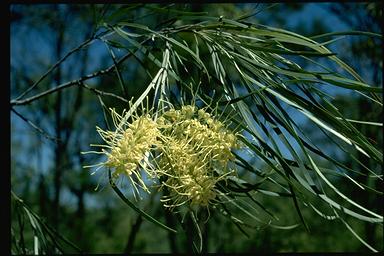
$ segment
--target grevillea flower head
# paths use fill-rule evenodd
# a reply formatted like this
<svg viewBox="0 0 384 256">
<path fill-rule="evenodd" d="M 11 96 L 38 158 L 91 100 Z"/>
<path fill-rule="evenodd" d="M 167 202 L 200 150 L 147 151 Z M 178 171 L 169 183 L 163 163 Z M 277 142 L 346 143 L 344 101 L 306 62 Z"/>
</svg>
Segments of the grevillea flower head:
<svg viewBox="0 0 384 256">
<path fill-rule="evenodd" d="M 92 167 L 96 166 L 109 168 L 112 172 L 112 177 L 116 179 L 122 175 L 127 176 L 137 195 L 139 194 L 137 186 L 148 192 L 149 191 L 145 183 L 141 172 L 144 171 L 150 178 L 155 174 L 148 162 L 148 157 L 151 151 L 155 149 L 160 142 L 158 139 L 160 133 L 157 127 L 157 123 L 152 119 L 149 113 L 144 114 L 140 116 L 136 113 L 132 113 L 123 111 L 123 115 L 119 115 L 114 109 L 111 109 L 111 116 L 116 129 L 113 131 L 104 130 L 96 126 L 97 131 L 107 145 L 94 145 L 102 148 L 100 152 L 89 151 L 84 153 L 97 153 L 107 155 L 107 161 L 88 167 Z M 133 122 L 129 123 L 127 118 L 132 118 Z"/>
<path fill-rule="evenodd" d="M 160 189 L 164 190 L 165 195 L 161 200 L 165 207 L 174 208 L 186 204 L 199 207 L 206 207 L 215 203 L 217 196 L 221 193 L 218 189 L 218 182 L 226 178 L 233 173 L 228 167 L 228 162 L 234 159 L 231 150 L 240 147 L 235 133 L 229 130 L 225 124 L 203 109 L 198 109 L 194 106 L 187 105 L 177 110 L 173 108 L 153 114 L 149 111 L 140 115 L 130 112 L 120 115 L 111 109 L 112 119 L 116 129 L 112 131 L 104 130 L 97 126 L 97 131 L 107 145 L 94 145 L 102 148 L 101 152 L 91 152 L 105 155 L 108 160 L 94 166 L 109 168 L 115 178 L 124 175 L 130 180 L 135 192 L 138 193 L 137 185 L 149 193 L 149 189 L 143 179 L 142 172 L 146 172 L 149 182 L 155 182 L 156 177 L 161 181 Z"/>
<path fill-rule="evenodd" d="M 227 129 L 224 124 L 202 109 L 198 110 L 193 106 L 188 105 L 183 107 L 179 110 L 171 109 L 165 112 L 158 120 L 158 127 L 163 135 L 164 141 L 161 148 L 163 153 L 158 164 L 160 170 L 159 175 L 164 177 L 163 185 L 169 192 L 169 196 L 163 197 L 164 206 L 172 208 L 182 205 L 188 202 L 192 205 L 205 206 L 213 202 L 218 194 L 217 186 L 217 182 L 225 178 L 232 173 L 227 167 L 227 163 L 234 158 L 231 149 L 240 148 L 235 135 Z"/>
</svg>

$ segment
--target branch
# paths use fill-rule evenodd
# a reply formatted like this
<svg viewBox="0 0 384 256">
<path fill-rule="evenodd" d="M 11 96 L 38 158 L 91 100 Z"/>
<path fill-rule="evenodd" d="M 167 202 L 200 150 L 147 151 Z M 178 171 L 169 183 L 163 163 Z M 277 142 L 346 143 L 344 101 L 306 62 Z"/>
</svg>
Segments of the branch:
<svg viewBox="0 0 384 256">
<path fill-rule="evenodd" d="M 36 130 L 43 135 L 48 139 L 55 141 L 56 143 L 61 140 L 55 137 L 50 135 L 39 127 L 23 116 L 22 115 L 12 108 L 11 107 L 11 111 L 12 111 L 24 121 L 28 123 L 30 125 Z"/>
<path fill-rule="evenodd" d="M 69 52 L 61 59 L 57 62 L 44 74 L 29 88 L 26 91 L 16 98 L 16 101 L 19 100 L 31 91 L 46 77 L 56 68 L 63 62 L 71 55 L 75 52 L 79 50 L 91 42 L 96 38 L 92 37 L 85 41 L 77 47 L 73 49 Z"/>
<path fill-rule="evenodd" d="M 124 253 L 129 254 L 131 254 L 132 250 L 133 250 L 134 242 L 141 226 L 142 222 L 142 215 L 139 214 L 136 219 L 135 223 L 132 225 L 128 240 L 125 248 Z"/>
<path fill-rule="evenodd" d="M 20 97 L 16 98 L 15 100 L 11 100 L 10 104 L 11 106 L 20 105 L 25 105 L 30 103 L 40 98 L 55 92 L 74 85 L 78 85 L 85 81 L 98 76 L 106 74 L 112 72 L 115 67 L 123 62 L 128 58 L 132 56 L 138 49 L 137 48 L 134 52 L 130 52 L 125 55 L 122 57 L 115 63 L 106 69 L 95 72 L 82 77 L 80 79 L 74 80 L 71 81 L 57 86 L 41 93 L 31 97 L 23 100 L 19 100 Z M 146 43 L 146 42 L 150 40 L 150 38 L 146 39 L 140 43 L 141 45 Z"/>
<path fill-rule="evenodd" d="M 110 96 L 118 99 L 127 103 L 129 103 L 130 102 L 126 99 L 115 94 L 102 91 L 91 87 L 81 82 L 80 83 L 79 85 L 93 92 L 98 95 L 105 96 Z"/>
<path fill-rule="evenodd" d="M 24 100 L 13 100 L 10 102 L 11 106 L 20 105 L 25 105 L 30 103 L 40 98 L 50 94 L 52 93 L 79 83 L 84 77 L 79 80 L 74 80 L 70 82 L 65 83 L 58 86 L 50 89 L 37 95 L 31 97 Z"/>
</svg>

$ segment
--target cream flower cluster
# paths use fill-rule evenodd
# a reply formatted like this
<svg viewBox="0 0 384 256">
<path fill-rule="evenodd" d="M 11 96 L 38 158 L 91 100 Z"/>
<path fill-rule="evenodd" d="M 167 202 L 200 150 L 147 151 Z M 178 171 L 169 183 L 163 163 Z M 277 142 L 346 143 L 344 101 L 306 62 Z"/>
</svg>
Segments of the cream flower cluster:
<svg viewBox="0 0 384 256">
<path fill-rule="evenodd" d="M 121 129 L 119 125 L 123 119 L 123 117 L 118 115 L 113 109 L 112 114 L 117 131 L 105 131 L 98 127 L 97 130 L 102 138 L 109 145 L 103 145 L 103 147 L 110 149 L 108 150 L 102 149 L 102 152 L 108 157 L 107 161 L 103 163 L 104 166 L 113 169 L 113 176 L 116 178 L 123 174 L 124 174 L 129 178 L 135 189 L 137 191 L 136 185 L 138 185 L 146 191 L 150 192 L 145 184 L 141 175 L 139 166 L 141 166 L 146 154 L 152 147 L 157 145 L 160 134 L 156 123 L 151 119 L 149 115 L 141 116 L 128 125 L 128 129 Z M 151 174 L 150 169 L 146 169 L 147 174 Z"/>
<path fill-rule="evenodd" d="M 160 189 L 165 190 L 166 196 L 161 199 L 165 207 L 173 208 L 188 203 L 192 206 L 207 206 L 214 201 L 218 193 L 217 182 L 228 177 L 232 173 L 227 166 L 229 161 L 234 159 L 231 150 L 240 147 L 236 135 L 226 128 L 225 124 L 204 110 L 188 105 L 178 110 L 173 109 L 163 112 L 155 122 L 152 115 L 132 116 L 134 121 L 128 124 L 125 118 L 112 111 L 112 117 L 116 127 L 116 131 L 104 131 L 97 126 L 97 130 L 107 145 L 96 145 L 102 147 L 102 152 L 108 159 L 102 165 L 112 170 L 115 178 L 123 174 L 127 176 L 136 190 L 136 184 L 148 192 L 149 191 L 140 173 L 143 169 L 151 179 L 158 177 L 161 183 Z"/>
<path fill-rule="evenodd" d="M 226 129 L 223 123 L 215 119 L 208 113 L 201 109 L 199 110 L 192 106 L 184 106 L 179 110 L 172 109 L 166 112 L 158 120 L 159 128 L 166 139 L 162 148 L 163 154 L 159 166 L 161 170 L 160 174 L 168 177 L 162 184 L 170 190 L 170 195 L 163 200 L 165 206 L 170 207 L 178 206 L 190 201 L 192 205 L 207 206 L 216 197 L 217 193 L 215 186 L 217 182 L 232 172 L 227 171 L 227 163 L 234 158 L 231 149 L 239 147 L 236 137 L 233 133 Z M 218 171 L 225 173 L 219 176 Z"/>
<path fill-rule="evenodd" d="M 154 145 L 158 144 L 157 138 L 159 137 L 159 131 L 155 122 L 147 116 L 137 118 L 128 128 L 120 134 L 112 141 L 113 145 L 110 153 L 107 153 L 108 157 L 106 164 L 107 167 L 115 168 L 115 176 L 123 173 L 129 176 L 137 167 L 143 158 L 145 153 Z"/>
</svg>

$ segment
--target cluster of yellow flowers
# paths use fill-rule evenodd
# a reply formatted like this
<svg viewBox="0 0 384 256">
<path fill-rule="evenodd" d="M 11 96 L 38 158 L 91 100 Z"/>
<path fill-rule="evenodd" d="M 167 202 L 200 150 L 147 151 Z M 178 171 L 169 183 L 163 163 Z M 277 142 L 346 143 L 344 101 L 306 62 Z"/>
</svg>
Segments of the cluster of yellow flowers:
<svg viewBox="0 0 384 256">
<path fill-rule="evenodd" d="M 156 176 L 160 179 L 161 183 L 160 189 L 164 189 L 167 195 L 162 200 L 165 207 L 173 208 L 189 202 L 191 206 L 208 206 L 217 197 L 217 182 L 232 174 L 227 165 L 229 161 L 234 159 L 231 149 L 240 148 L 236 135 L 225 127 L 223 122 L 219 121 L 202 109 L 187 105 L 178 110 L 172 108 L 164 112 L 156 120 L 148 114 L 139 116 L 131 123 L 126 125 L 127 129 L 122 129 L 121 122 L 128 122 L 113 110 L 112 115 L 117 131 L 105 131 L 97 127 L 97 131 L 108 145 L 98 145 L 109 149 L 102 149 L 108 160 L 102 164 L 112 170 L 114 177 L 124 174 L 129 178 L 137 191 L 136 184 L 149 193 L 140 173 L 143 169 L 152 179 Z M 152 163 L 148 163 L 148 156 L 152 152 Z"/>
<path fill-rule="evenodd" d="M 226 129 L 223 123 L 212 118 L 210 114 L 201 109 L 197 110 L 195 106 L 184 106 L 179 110 L 171 109 L 164 113 L 158 120 L 158 126 L 165 139 L 162 149 L 163 154 L 159 164 L 160 174 L 168 177 L 163 183 L 170 191 L 169 197 L 163 199 L 164 205 L 170 207 L 178 206 L 190 201 L 192 205 L 206 206 L 217 196 L 215 185 L 219 180 L 224 178 L 232 172 L 227 171 L 227 161 L 234 159 L 230 149 L 239 147 L 236 137 L 233 133 Z M 218 176 L 219 171 L 225 174 Z"/>
<path fill-rule="evenodd" d="M 121 129 L 121 122 L 125 119 L 112 110 L 113 121 L 117 129 L 116 131 L 105 131 L 98 127 L 96 127 L 99 134 L 108 145 L 102 145 L 102 147 L 108 148 L 110 152 L 109 152 L 103 148 L 102 152 L 109 158 L 102 164 L 106 167 L 114 169 L 113 175 L 116 179 L 119 175 L 124 174 L 129 178 L 135 189 L 137 192 L 136 184 L 148 192 L 149 191 L 141 175 L 139 166 L 141 166 L 146 153 L 154 146 L 158 144 L 158 139 L 160 135 L 157 125 L 148 115 L 141 116 L 128 125 L 128 129 Z M 147 172 L 147 174 L 152 174 L 148 168 L 144 168 Z"/>
</svg>

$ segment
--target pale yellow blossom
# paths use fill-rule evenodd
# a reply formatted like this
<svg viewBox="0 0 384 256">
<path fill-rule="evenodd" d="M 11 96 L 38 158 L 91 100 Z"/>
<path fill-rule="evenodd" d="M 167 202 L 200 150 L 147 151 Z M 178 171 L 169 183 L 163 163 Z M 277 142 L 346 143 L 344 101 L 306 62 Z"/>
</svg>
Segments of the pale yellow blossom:
<svg viewBox="0 0 384 256">
<path fill-rule="evenodd" d="M 112 131 L 104 130 L 98 127 L 95 128 L 106 143 L 106 145 L 93 145 L 96 146 L 102 147 L 102 153 L 107 156 L 107 160 L 100 165 L 111 169 L 113 177 L 117 178 L 125 174 L 138 195 L 137 185 L 149 193 L 149 191 L 142 177 L 141 171 L 145 171 L 148 176 L 154 176 L 153 171 L 145 162 L 150 151 L 155 149 L 159 142 L 158 138 L 160 135 L 157 125 L 153 120 L 149 114 L 138 117 L 131 115 L 134 120 L 132 123 L 125 123 L 127 118 L 124 115 L 124 111 L 122 116 L 118 115 L 113 109 L 111 113 L 116 130 Z"/>
</svg>

